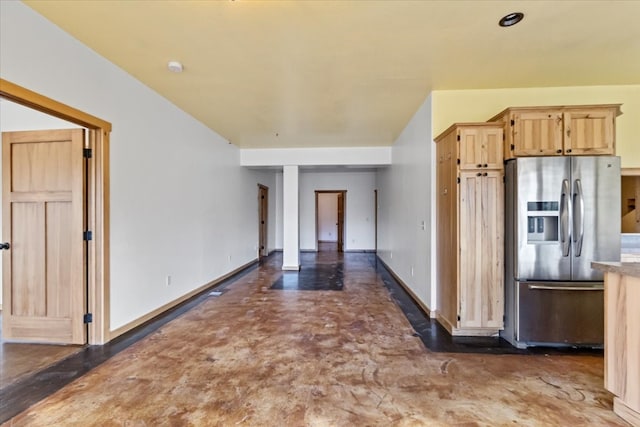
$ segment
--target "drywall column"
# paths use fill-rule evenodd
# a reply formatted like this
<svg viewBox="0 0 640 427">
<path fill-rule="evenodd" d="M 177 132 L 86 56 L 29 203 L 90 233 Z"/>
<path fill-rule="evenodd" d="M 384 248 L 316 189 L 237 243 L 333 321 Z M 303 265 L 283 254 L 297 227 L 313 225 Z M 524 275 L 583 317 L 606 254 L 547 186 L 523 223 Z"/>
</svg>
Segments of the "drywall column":
<svg viewBox="0 0 640 427">
<path fill-rule="evenodd" d="M 300 270 L 299 222 L 299 167 L 296 165 L 285 165 L 283 168 L 283 261 L 282 270 Z"/>
</svg>

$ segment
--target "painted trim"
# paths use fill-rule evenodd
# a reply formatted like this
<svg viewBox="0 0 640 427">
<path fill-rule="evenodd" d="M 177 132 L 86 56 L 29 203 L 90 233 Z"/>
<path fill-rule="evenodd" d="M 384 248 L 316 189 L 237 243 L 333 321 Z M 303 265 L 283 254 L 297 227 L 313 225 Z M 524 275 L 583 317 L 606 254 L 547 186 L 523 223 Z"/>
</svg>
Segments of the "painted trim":
<svg viewBox="0 0 640 427">
<path fill-rule="evenodd" d="M 283 271 L 298 271 L 300 270 L 300 266 L 287 266 L 283 265 L 282 268 Z"/>
<path fill-rule="evenodd" d="M 399 278 L 393 270 L 378 256 L 376 257 L 382 264 L 397 282 L 408 294 L 426 315 L 431 318 L 431 311 L 411 289 L 406 284 L 403 280 Z"/>
<path fill-rule="evenodd" d="M 93 232 L 94 239 L 89 241 L 88 258 L 89 279 L 88 284 L 88 311 L 93 314 L 93 322 L 89 324 L 87 340 L 89 344 L 104 344 L 109 340 L 110 316 L 110 275 L 109 259 L 110 255 L 109 234 L 109 139 L 112 128 L 111 123 L 0 78 L 0 96 L 16 103 L 87 128 L 89 129 L 89 137 L 93 154 L 89 161 L 89 178 L 87 184 L 90 193 L 86 201 L 88 208 L 88 226 Z"/>
<path fill-rule="evenodd" d="M 214 280 L 211 281 L 154 310 L 110 332 L 110 340 L 111 340 L 151 320 L 156 317 L 163 315 L 163 313 L 174 307 L 199 294 L 205 292 L 218 285 L 222 282 L 258 263 L 258 258 L 256 258 L 251 261 Z"/>
<path fill-rule="evenodd" d="M 376 253 L 376 250 L 374 249 L 350 249 L 343 252 L 348 253 Z"/>
</svg>

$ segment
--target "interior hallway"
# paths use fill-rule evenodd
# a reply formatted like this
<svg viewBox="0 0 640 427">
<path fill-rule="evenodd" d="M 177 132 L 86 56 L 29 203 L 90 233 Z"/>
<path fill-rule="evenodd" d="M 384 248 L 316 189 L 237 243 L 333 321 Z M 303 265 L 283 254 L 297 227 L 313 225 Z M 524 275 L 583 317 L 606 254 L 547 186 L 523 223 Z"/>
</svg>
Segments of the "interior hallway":
<svg viewBox="0 0 640 427">
<path fill-rule="evenodd" d="M 218 297 L 211 297 L 8 422 L 9 425 L 247 425 L 258 426 L 455 425 L 625 425 L 611 410 L 613 397 L 603 388 L 603 360 L 601 355 L 504 355 L 433 353 L 426 348 L 384 286 L 373 254 L 321 252 L 302 254 L 302 272 L 281 272 L 281 254 L 272 255 L 259 267 L 240 277 Z M 295 276 L 305 278 L 302 288 L 342 289 L 338 290 L 298 290 Z"/>
</svg>

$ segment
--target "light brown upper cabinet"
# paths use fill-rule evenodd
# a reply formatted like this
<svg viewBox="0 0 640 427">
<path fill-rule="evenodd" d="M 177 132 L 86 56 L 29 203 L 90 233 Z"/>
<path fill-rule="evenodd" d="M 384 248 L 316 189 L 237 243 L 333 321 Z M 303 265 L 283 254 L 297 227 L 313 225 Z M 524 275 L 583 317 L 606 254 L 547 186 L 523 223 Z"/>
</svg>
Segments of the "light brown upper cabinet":
<svg viewBox="0 0 640 427">
<path fill-rule="evenodd" d="M 615 155 L 615 120 L 621 113 L 620 108 L 621 104 L 602 105 L 535 107 L 509 107 L 488 121 L 504 123 L 505 134 L 504 155 L 505 159 L 528 156 L 581 155 Z"/>
<path fill-rule="evenodd" d="M 468 125 L 466 126 L 458 126 L 456 137 L 459 142 L 459 157 L 460 170 L 483 169 L 503 169 L 503 130 L 496 126 L 488 126 Z"/>
</svg>

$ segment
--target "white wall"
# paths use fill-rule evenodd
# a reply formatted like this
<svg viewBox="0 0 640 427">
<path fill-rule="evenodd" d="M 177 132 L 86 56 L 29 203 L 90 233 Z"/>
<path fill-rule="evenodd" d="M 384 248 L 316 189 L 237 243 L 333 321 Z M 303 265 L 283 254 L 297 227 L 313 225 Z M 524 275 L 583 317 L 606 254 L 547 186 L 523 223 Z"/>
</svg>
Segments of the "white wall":
<svg viewBox="0 0 640 427">
<path fill-rule="evenodd" d="M 318 241 L 337 242 L 337 225 L 338 217 L 337 213 L 338 205 L 338 193 L 318 193 Z"/>
<path fill-rule="evenodd" d="M 379 210 L 378 215 L 378 255 L 411 289 L 431 310 L 435 309 L 432 266 L 432 228 L 433 207 L 432 198 L 434 144 L 432 140 L 432 99 L 430 94 L 395 142 L 392 154 L 392 166 L 378 170 L 377 178 Z"/>
<path fill-rule="evenodd" d="M 275 189 L 274 173 L 250 171 L 239 166 L 239 150 L 221 137 L 114 65 L 98 55 L 21 3 L 2 1 L 0 5 L 0 77 L 113 123 L 111 146 L 111 233 L 110 237 L 111 255 L 111 330 L 115 329 L 256 258 L 258 239 L 258 213 L 257 182 Z M 270 215 L 269 236 L 275 235 L 275 215 Z M 171 286 L 166 285 L 167 274 L 172 276 Z"/>
<path fill-rule="evenodd" d="M 32 130 L 63 129 L 80 128 L 80 126 L 34 110 L 0 98 L 0 132 Z M 2 186 L 2 150 L 0 150 L 0 189 Z M 2 262 L 0 262 L 0 284 L 2 280 Z M 0 285 L 0 304 L 2 304 L 2 288 Z M 0 225 L 2 221 L 2 209 L 0 209 Z M 6 236 L 2 236 L 1 241 L 5 241 Z"/>
<path fill-rule="evenodd" d="M 375 250 L 374 197 L 375 182 L 376 172 L 310 172 L 302 170 L 300 174 L 300 250 L 316 250 L 317 243 L 315 236 L 315 190 L 347 190 L 345 204 L 345 250 Z"/>
</svg>

